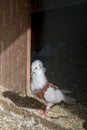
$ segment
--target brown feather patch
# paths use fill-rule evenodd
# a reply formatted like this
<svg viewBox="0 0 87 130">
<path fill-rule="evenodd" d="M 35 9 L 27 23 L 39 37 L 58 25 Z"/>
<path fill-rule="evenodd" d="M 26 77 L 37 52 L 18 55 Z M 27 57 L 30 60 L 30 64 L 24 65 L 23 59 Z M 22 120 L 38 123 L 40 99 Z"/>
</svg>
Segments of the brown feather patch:
<svg viewBox="0 0 87 130">
<path fill-rule="evenodd" d="M 57 87 L 51 83 L 47 82 L 46 85 L 44 85 L 42 89 L 35 90 L 34 92 L 37 97 L 41 99 L 44 99 L 44 94 L 47 90 L 49 87 L 54 88 L 54 90 L 57 90 Z"/>
</svg>

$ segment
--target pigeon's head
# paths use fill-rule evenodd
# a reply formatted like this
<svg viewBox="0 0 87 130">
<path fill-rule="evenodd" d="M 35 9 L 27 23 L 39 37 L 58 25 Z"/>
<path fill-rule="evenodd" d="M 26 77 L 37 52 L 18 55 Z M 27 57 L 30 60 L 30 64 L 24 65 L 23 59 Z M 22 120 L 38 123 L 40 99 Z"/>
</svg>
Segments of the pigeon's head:
<svg viewBox="0 0 87 130">
<path fill-rule="evenodd" d="M 42 62 L 40 60 L 36 60 L 32 63 L 31 70 L 31 74 L 38 73 L 40 71 L 46 72 L 44 71 L 46 71 L 44 67 L 43 66 Z"/>
</svg>

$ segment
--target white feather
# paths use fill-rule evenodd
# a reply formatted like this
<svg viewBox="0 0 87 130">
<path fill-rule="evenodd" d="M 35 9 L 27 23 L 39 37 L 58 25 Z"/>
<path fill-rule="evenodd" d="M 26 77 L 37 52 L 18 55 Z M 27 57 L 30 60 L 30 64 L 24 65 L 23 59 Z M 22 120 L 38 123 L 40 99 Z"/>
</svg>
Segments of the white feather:
<svg viewBox="0 0 87 130">
<path fill-rule="evenodd" d="M 45 93 L 44 96 L 47 101 L 54 104 L 57 103 L 61 103 L 59 102 L 63 101 L 64 97 L 63 93 L 59 90 L 54 90 L 54 88 L 49 87 Z"/>
<path fill-rule="evenodd" d="M 40 89 L 42 89 L 45 84 L 46 84 L 47 80 L 44 73 L 45 73 L 45 68 L 43 66 L 41 61 L 37 60 L 36 61 L 32 63 L 32 74 L 31 85 L 31 89 L 32 91 Z M 36 68 L 38 69 L 35 69 Z"/>
<path fill-rule="evenodd" d="M 43 87 L 46 83 L 47 82 L 46 78 L 43 73 L 42 71 L 37 71 L 39 72 L 32 75 L 31 86 L 32 91 L 37 90 L 41 88 L 43 88 Z"/>
</svg>

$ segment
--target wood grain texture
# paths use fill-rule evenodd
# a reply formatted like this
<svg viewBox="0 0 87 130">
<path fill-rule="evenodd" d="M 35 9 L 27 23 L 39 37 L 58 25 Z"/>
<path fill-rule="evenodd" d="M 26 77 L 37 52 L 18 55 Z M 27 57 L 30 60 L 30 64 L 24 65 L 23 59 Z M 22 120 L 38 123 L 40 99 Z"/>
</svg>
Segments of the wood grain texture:
<svg viewBox="0 0 87 130">
<path fill-rule="evenodd" d="M 25 94 L 26 79 L 27 67 L 26 69 L 27 53 L 27 29 L 29 28 L 28 19 L 29 15 L 27 14 L 29 13 L 28 2 L 30 1 L 26 0 L 14 0 L 16 1 L 10 0 L 9 2 L 3 1 L 1 1 L 0 8 L 0 83 L 1 85 L 9 88 L 12 90 L 19 91 Z"/>
</svg>

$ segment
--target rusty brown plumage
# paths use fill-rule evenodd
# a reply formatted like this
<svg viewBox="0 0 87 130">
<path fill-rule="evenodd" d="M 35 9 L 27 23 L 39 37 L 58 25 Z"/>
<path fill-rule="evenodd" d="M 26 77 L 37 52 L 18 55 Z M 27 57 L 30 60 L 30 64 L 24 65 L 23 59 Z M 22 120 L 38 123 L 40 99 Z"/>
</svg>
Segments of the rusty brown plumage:
<svg viewBox="0 0 87 130">
<path fill-rule="evenodd" d="M 49 82 L 47 82 L 43 87 L 42 89 L 35 90 L 34 92 L 37 97 L 41 99 L 44 99 L 44 94 L 47 90 L 49 87 L 54 88 L 54 90 L 57 90 L 58 88 L 56 86 Z"/>
</svg>

